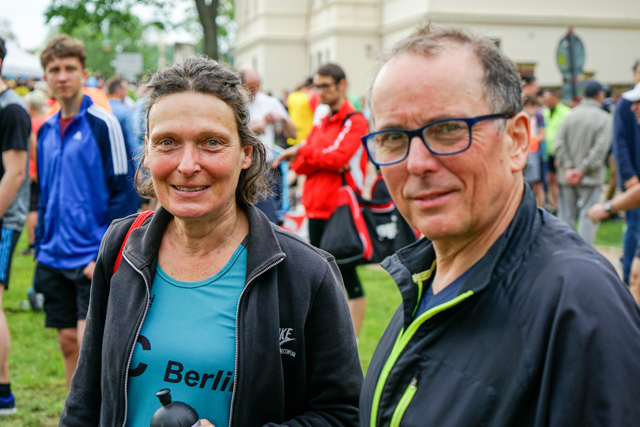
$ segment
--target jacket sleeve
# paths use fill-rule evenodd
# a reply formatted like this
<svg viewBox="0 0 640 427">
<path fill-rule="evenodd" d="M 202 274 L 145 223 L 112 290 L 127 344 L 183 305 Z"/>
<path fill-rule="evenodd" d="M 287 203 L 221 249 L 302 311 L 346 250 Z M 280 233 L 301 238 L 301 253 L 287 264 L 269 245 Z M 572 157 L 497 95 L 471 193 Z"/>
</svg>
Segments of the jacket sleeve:
<svg viewBox="0 0 640 427">
<path fill-rule="evenodd" d="M 640 349 L 640 311 L 612 268 L 604 268 L 599 263 L 586 259 L 574 260 L 568 267 L 570 274 L 565 271 L 563 278 L 564 283 L 550 328 L 550 336 L 545 352 L 546 363 L 541 375 L 540 392 L 536 426 L 569 426 L 588 425 L 593 426 L 636 425 L 640 416 L 640 406 L 637 401 L 638 381 L 640 377 L 640 364 L 638 360 Z"/>
<path fill-rule="evenodd" d="M 567 169 L 574 168 L 575 166 L 569 152 L 569 147 L 567 142 L 569 125 L 568 124 L 569 120 L 565 119 L 559 126 L 557 131 L 555 135 L 554 143 L 555 149 L 555 158 L 560 167 L 560 168 Z"/>
<path fill-rule="evenodd" d="M 363 378 L 354 331 L 341 277 L 335 261 L 331 261 L 321 285 L 314 298 L 305 326 L 305 337 L 307 360 L 307 393 L 308 407 L 307 412 L 281 424 L 292 427 L 331 426 L 357 427 L 358 423 L 358 404 Z M 270 422 L 267 426 L 273 427 L 277 425 Z"/>
<path fill-rule="evenodd" d="M 586 174 L 602 167 L 611 145 L 611 137 L 612 133 L 611 118 L 607 117 L 603 124 L 598 129 L 594 137 L 594 141 L 592 146 L 585 157 L 578 166 L 581 171 Z"/>
<path fill-rule="evenodd" d="M 304 169 L 313 172 L 320 170 L 335 172 L 345 167 L 361 145 L 361 137 L 367 133 L 367 120 L 360 114 L 355 114 L 347 120 L 336 138 L 331 145 L 327 146 L 323 144 L 314 144 L 313 140 L 308 137 L 309 142 L 300 148 L 299 155 L 295 163 L 299 161 L 304 164 Z M 310 172 L 297 172 L 308 174 Z"/>
<path fill-rule="evenodd" d="M 617 105 L 614 113 L 612 147 L 618 170 L 619 182 L 620 188 L 624 189 L 624 183 L 631 178 L 638 175 L 632 163 L 629 147 L 634 143 L 634 124 L 635 118 L 629 108 L 629 103 L 624 100 L 620 100 Z"/>
<path fill-rule="evenodd" d="M 113 242 L 113 227 L 110 227 L 104 236 L 97 260 L 92 281 L 89 308 L 86 320 L 86 326 L 77 367 L 60 418 L 59 427 L 82 427 L 99 426 L 100 420 L 101 396 L 102 344 L 111 275 L 111 271 L 117 254 L 107 254 L 104 248 L 117 246 Z"/>
</svg>

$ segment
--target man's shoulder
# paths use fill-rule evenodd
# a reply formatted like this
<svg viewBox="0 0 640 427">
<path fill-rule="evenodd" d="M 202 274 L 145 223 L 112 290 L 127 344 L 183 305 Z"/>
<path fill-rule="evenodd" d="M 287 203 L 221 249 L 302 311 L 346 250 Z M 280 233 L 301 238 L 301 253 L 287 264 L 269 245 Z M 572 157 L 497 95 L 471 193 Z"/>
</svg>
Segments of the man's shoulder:
<svg viewBox="0 0 640 427">
<path fill-rule="evenodd" d="M 27 109 L 26 104 L 22 98 L 14 90 L 9 88 L 0 94 L 0 112 L 9 106 L 14 105 L 20 106 L 26 113 Z"/>
<path fill-rule="evenodd" d="M 115 138 L 117 133 L 121 133 L 120 126 L 117 117 L 112 113 L 96 104 L 93 104 L 87 108 L 85 117 L 93 131 L 96 138 L 103 137 L 107 137 L 109 140 Z"/>
</svg>

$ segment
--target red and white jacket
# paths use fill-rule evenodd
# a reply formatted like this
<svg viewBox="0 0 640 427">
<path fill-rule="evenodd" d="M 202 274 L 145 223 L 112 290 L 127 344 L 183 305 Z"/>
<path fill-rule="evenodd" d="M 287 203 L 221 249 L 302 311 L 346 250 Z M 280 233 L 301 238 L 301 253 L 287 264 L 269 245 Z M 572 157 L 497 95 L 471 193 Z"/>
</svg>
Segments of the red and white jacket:
<svg viewBox="0 0 640 427">
<path fill-rule="evenodd" d="M 360 138 L 368 133 L 368 126 L 366 118 L 361 114 L 354 114 L 347 118 L 348 114 L 357 112 L 349 102 L 345 101 L 341 106 L 337 113 L 326 117 L 317 125 L 312 128 L 291 167 L 296 173 L 307 176 L 303 189 L 302 202 L 309 218 L 322 219 L 328 219 L 335 209 L 337 193 L 342 184 L 342 175 L 338 172 L 348 164 L 350 168 L 344 173 L 347 184 L 360 194 L 365 181 L 366 167 L 368 159 Z"/>
</svg>

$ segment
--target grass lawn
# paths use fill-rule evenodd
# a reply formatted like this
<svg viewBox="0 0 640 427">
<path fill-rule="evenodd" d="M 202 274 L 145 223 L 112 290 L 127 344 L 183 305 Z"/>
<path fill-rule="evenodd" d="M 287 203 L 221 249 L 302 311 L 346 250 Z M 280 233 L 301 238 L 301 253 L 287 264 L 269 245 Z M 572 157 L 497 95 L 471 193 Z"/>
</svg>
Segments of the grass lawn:
<svg viewBox="0 0 640 427">
<path fill-rule="evenodd" d="M 66 393 L 62 357 L 58 348 L 55 330 L 44 329 L 44 313 L 36 313 L 20 304 L 26 300 L 26 293 L 32 282 L 33 264 L 31 256 L 21 256 L 16 253 L 26 248 L 26 239 L 23 233 L 14 258 L 10 286 L 10 290 L 4 294 L 3 306 L 8 320 L 12 340 L 10 359 L 12 388 L 17 400 L 18 414 L 0 418 L 0 425 L 4 427 L 41 427 L 57 426 Z M 400 303 L 401 299 L 396 286 L 386 272 L 377 266 L 360 266 L 359 273 L 364 284 L 367 297 L 367 312 L 359 343 L 360 357 L 365 373 L 376 346 L 388 322 Z M 621 247 L 623 221 L 605 221 L 599 228 L 596 245 L 615 247 Z"/>
</svg>

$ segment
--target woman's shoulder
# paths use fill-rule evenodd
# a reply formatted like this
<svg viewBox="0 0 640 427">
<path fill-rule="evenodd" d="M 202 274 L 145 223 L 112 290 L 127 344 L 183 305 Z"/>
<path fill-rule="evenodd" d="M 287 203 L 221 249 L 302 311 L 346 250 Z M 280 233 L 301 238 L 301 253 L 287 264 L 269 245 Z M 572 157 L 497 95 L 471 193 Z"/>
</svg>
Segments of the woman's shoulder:
<svg viewBox="0 0 640 427">
<path fill-rule="evenodd" d="M 290 251 L 292 255 L 299 255 L 314 258 L 323 259 L 326 261 L 335 261 L 334 257 L 330 254 L 322 250 L 311 245 L 305 240 L 296 234 L 280 227 L 274 226 L 273 228 L 276 234 L 276 236 L 283 250 L 288 256 Z"/>
</svg>

